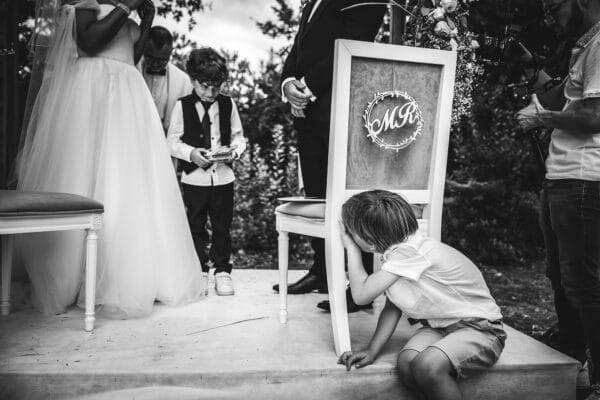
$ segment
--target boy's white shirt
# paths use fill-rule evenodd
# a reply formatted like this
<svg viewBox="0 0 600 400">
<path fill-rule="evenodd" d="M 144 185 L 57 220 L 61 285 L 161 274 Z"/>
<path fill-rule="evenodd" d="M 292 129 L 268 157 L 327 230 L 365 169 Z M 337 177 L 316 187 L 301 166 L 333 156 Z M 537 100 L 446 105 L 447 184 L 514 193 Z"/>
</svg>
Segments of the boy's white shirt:
<svg viewBox="0 0 600 400">
<path fill-rule="evenodd" d="M 207 169 L 198 168 L 188 174 L 183 171 L 181 181 L 186 184 L 197 186 L 218 186 L 228 184 L 234 181 L 235 177 L 233 171 L 229 166 L 222 162 L 215 162 Z M 195 148 L 181 141 L 184 132 L 183 115 L 181 100 L 174 105 L 167 137 L 167 141 L 172 156 L 186 161 L 191 162 L 190 155 Z M 238 110 L 232 99 L 231 126 L 231 145 L 237 146 L 235 152 L 238 158 L 245 151 L 246 145 L 246 140 L 243 134 L 243 129 Z M 219 110 L 218 103 L 215 101 L 208 110 L 211 123 L 211 148 L 215 148 L 221 146 L 221 139 L 219 121 Z M 201 122 L 204 115 L 204 108 L 200 102 L 194 104 Z"/>
<path fill-rule="evenodd" d="M 494 321 L 502 318 L 500 310 L 492 297 L 480 271 L 469 259 L 457 250 L 438 241 L 424 237 L 418 231 L 403 243 L 393 246 L 384 253 L 384 263 L 381 269 L 400 278 L 385 291 L 386 297 L 409 317 L 417 319 L 426 319 L 431 327 L 445 327 L 466 318 L 480 318 Z"/>
</svg>

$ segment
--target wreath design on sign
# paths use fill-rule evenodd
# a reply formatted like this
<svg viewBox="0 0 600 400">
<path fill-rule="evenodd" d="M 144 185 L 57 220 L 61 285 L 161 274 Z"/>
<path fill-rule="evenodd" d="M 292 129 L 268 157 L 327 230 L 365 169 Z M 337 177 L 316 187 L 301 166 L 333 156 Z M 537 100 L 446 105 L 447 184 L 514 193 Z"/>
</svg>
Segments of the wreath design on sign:
<svg viewBox="0 0 600 400">
<path fill-rule="evenodd" d="M 387 91 L 375 93 L 373 100 L 369 102 L 363 114 L 364 126 L 367 130 L 367 135 L 373 143 L 386 150 L 398 151 L 407 147 L 413 143 L 422 132 L 423 124 L 423 119 L 420 108 L 417 103 L 410 95 L 403 91 Z M 388 107 L 379 119 L 374 116 L 374 110 L 379 109 L 378 105 L 382 105 L 385 99 L 392 100 L 392 108 Z M 383 134 L 390 131 L 401 131 L 410 131 L 397 140 L 384 139 Z M 392 138 L 399 135 L 390 136 Z"/>
</svg>

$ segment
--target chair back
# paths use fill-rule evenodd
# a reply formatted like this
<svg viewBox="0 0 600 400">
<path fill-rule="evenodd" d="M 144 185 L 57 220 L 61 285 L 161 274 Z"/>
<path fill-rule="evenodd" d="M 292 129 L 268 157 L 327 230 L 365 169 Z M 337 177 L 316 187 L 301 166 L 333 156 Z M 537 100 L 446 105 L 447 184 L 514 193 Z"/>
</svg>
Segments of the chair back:
<svg viewBox="0 0 600 400">
<path fill-rule="evenodd" d="M 337 40 L 335 50 L 334 74 L 328 167 L 327 198 L 325 220 L 327 235 L 339 235 L 338 219 L 343 202 L 352 195 L 365 190 L 382 189 L 402 194 L 410 203 L 423 209 L 418 223 L 423 233 L 440 240 L 444 185 L 451 118 L 456 59 L 456 52 L 343 40 Z"/>
</svg>

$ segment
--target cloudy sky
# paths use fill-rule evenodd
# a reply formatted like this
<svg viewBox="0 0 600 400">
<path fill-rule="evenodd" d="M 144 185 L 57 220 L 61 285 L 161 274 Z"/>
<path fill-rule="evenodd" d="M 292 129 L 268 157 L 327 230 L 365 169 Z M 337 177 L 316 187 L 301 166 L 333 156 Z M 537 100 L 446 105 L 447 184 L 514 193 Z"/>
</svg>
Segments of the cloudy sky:
<svg viewBox="0 0 600 400">
<path fill-rule="evenodd" d="M 266 59 L 270 48 L 277 48 L 282 43 L 263 35 L 254 21 L 264 21 L 274 17 L 271 7 L 276 4 L 274 0 L 212 0 L 212 7 L 197 15 L 198 25 L 192 32 L 188 32 L 187 24 L 183 22 L 179 24 L 173 20 L 166 20 L 160 17 L 156 17 L 155 24 L 162 25 L 173 31 L 184 33 L 192 40 L 197 42 L 200 46 L 204 45 L 236 51 L 243 57 L 247 59 L 256 67 L 261 59 Z M 296 11 L 299 7 L 300 0 L 287 0 Z"/>
</svg>

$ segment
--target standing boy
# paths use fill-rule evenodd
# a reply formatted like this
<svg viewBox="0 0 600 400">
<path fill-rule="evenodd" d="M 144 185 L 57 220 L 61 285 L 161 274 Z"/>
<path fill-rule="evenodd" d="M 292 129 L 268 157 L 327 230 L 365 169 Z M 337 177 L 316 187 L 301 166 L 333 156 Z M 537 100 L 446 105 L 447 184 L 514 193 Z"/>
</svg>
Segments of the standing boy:
<svg viewBox="0 0 600 400">
<path fill-rule="evenodd" d="M 220 94 L 221 89 L 228 76 L 228 72 L 225 59 L 211 48 L 205 47 L 191 51 L 186 67 L 194 88 L 192 94 L 181 98 L 174 106 L 167 139 L 173 157 L 180 159 L 180 164 L 183 171 L 181 179 L 183 191 L 183 197 L 196 250 L 200 259 L 205 279 L 208 280 L 208 260 L 212 261 L 215 268 L 215 288 L 217 295 L 234 295 L 234 290 L 231 275 L 232 266 L 230 262 L 231 248 L 231 239 L 230 228 L 232 220 L 234 195 L 233 188 L 235 178 L 231 163 L 241 155 L 246 146 L 241 123 L 236 105 L 230 97 Z M 211 157 L 210 152 L 223 147 L 232 147 L 217 160 Z M 212 235 L 210 253 L 206 252 L 209 236 L 206 226 L 208 216 L 210 219 Z"/>
</svg>

